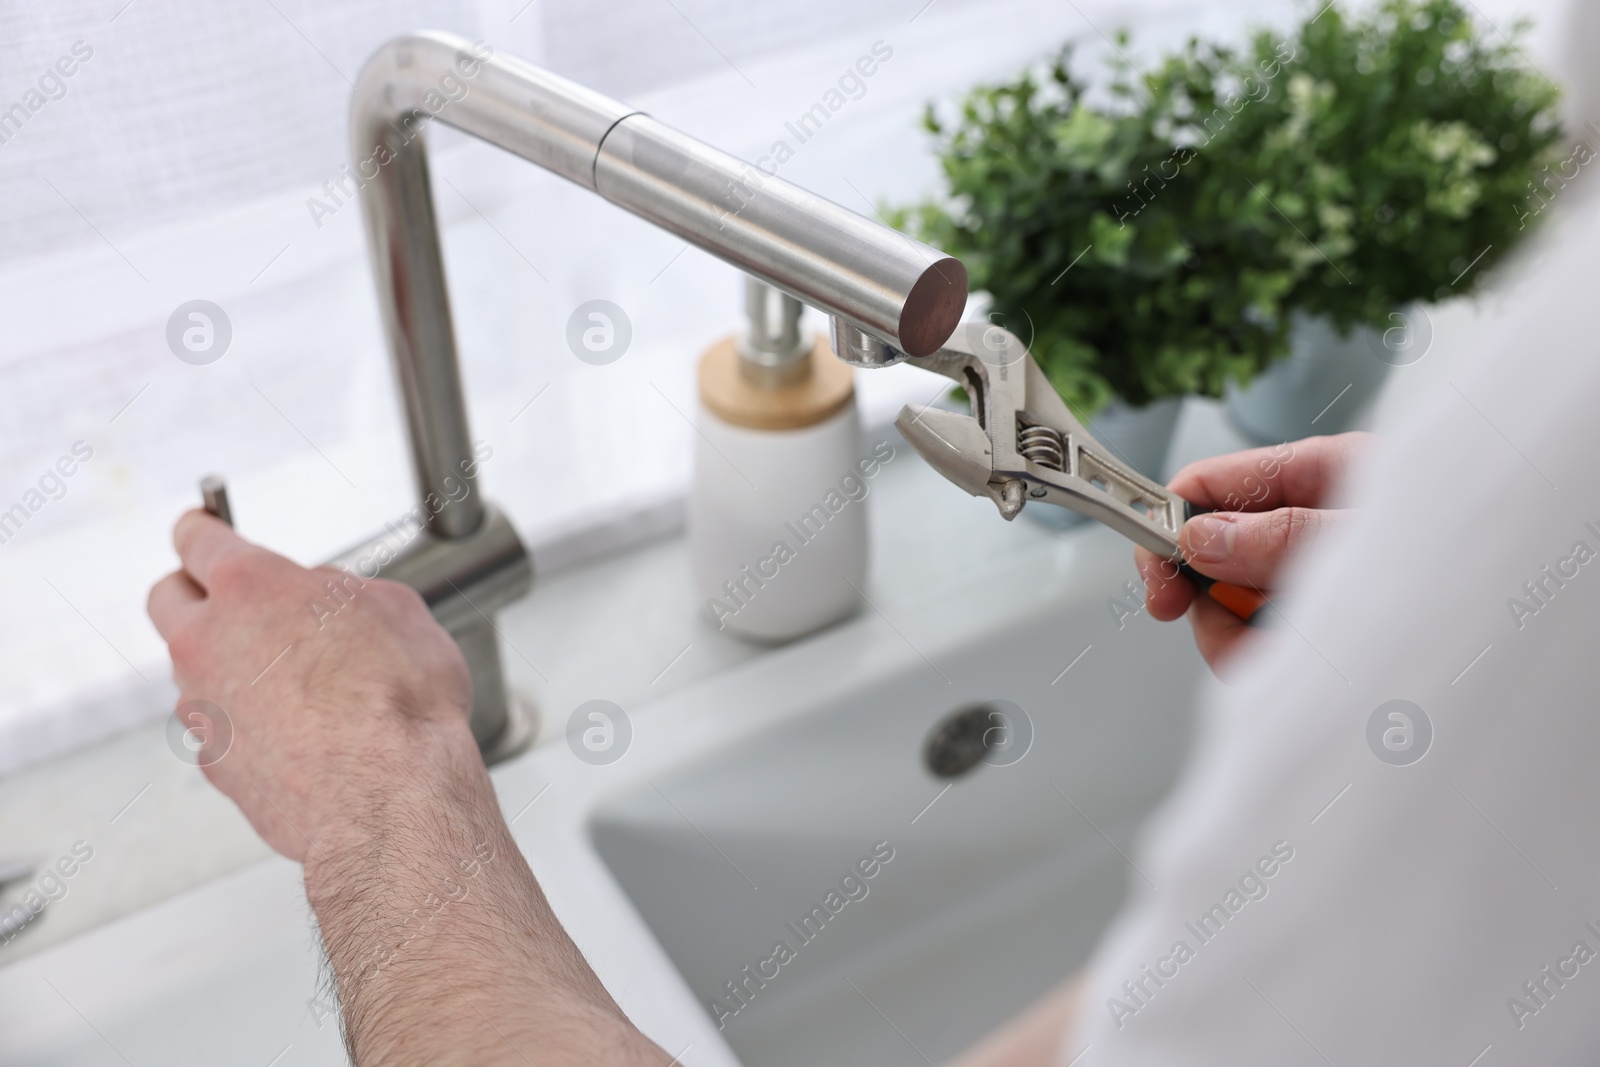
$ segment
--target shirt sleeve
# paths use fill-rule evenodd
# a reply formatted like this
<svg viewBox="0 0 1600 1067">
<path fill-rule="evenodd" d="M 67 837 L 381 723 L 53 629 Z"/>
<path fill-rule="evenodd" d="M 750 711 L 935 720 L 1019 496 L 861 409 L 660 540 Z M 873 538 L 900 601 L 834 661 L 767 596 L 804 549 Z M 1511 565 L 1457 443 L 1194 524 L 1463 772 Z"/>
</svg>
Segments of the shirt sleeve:
<svg viewBox="0 0 1600 1067">
<path fill-rule="evenodd" d="M 1595 278 L 1600 277 L 1600 214 L 1592 203 L 1568 221 L 1561 241 L 1532 252 L 1502 314 L 1439 314 L 1422 397 L 1380 429 L 1385 438 L 1352 475 L 1354 516 L 1296 564 L 1270 624 L 1230 687 L 1212 686 L 1192 767 L 1140 841 L 1138 889 L 1092 961 L 1082 1011 L 1059 1062 L 1077 1067 L 1411 1064 L 1592 1064 L 1600 1046 L 1600 479 L 1600 356 L 1594 336 Z"/>
</svg>

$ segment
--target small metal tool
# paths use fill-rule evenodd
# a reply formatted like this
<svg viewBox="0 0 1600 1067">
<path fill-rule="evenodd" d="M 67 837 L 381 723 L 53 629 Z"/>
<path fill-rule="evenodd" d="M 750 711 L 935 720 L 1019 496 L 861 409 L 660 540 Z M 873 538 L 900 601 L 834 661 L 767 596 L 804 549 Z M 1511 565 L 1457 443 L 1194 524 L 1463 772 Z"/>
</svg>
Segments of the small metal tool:
<svg viewBox="0 0 1600 1067">
<path fill-rule="evenodd" d="M 225 482 L 219 475 L 207 475 L 201 479 L 200 486 L 203 502 L 203 510 L 232 527 L 233 521 Z"/>
<path fill-rule="evenodd" d="M 1031 500 L 1069 508 L 1115 529 L 1139 545 L 1173 562 L 1178 572 L 1236 616 L 1249 622 L 1267 599 L 1261 592 L 1217 581 L 1195 571 L 1183 558 L 1178 534 L 1188 517 L 1204 511 L 1114 456 L 1080 424 L 1019 339 L 999 326 L 976 322 L 955 332 L 943 349 L 913 363 L 951 378 L 965 390 L 971 403 L 971 415 L 932 407 L 904 407 L 895 423 L 905 437 L 933 468 L 973 496 L 988 495 L 1008 522 Z"/>
</svg>

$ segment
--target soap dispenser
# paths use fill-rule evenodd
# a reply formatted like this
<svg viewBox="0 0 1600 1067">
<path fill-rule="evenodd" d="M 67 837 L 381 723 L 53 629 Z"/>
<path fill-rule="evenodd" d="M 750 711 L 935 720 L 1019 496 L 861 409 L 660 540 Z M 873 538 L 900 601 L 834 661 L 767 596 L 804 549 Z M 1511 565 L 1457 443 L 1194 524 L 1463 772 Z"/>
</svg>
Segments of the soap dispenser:
<svg viewBox="0 0 1600 1067">
<path fill-rule="evenodd" d="M 773 643 L 799 637 L 858 611 L 866 566 L 866 485 L 859 466 L 862 440 L 854 394 L 853 370 L 834 355 L 825 339 L 800 333 L 801 302 L 753 278 L 746 278 L 746 333 L 724 338 L 704 353 L 698 368 L 698 430 L 687 520 L 696 593 L 715 627 L 749 638 Z"/>
</svg>

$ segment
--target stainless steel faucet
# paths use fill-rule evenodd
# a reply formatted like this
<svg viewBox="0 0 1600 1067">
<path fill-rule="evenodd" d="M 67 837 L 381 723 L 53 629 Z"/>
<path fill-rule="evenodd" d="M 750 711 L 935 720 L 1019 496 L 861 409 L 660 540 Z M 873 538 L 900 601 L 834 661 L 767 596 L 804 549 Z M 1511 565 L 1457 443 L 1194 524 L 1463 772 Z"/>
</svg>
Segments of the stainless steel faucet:
<svg viewBox="0 0 1600 1067">
<path fill-rule="evenodd" d="M 832 317 L 831 339 L 838 356 L 858 366 L 884 366 L 937 352 L 958 326 L 967 296 L 967 274 L 960 261 L 684 135 L 627 106 L 536 67 L 451 35 L 427 32 L 394 39 L 380 48 L 364 67 L 353 94 L 351 138 L 382 316 L 404 404 L 415 478 L 426 515 L 425 530 L 386 557 L 376 550 L 383 537 L 341 555 L 336 562 L 355 570 L 362 559 L 387 558 L 377 572 L 417 587 L 465 652 L 474 684 L 473 731 L 488 761 L 511 754 L 529 738 L 508 709 L 493 614 L 532 589 L 532 563 L 508 520 L 476 491 L 476 473 L 432 196 L 423 128 L 430 119 L 450 124 L 563 176 Z"/>
</svg>

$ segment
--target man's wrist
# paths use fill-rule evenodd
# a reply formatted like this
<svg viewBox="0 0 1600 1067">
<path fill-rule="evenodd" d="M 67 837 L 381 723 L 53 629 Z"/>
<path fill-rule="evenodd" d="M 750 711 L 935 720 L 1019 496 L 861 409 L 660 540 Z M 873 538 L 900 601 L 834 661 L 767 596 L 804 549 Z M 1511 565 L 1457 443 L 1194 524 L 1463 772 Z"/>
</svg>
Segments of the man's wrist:
<svg viewBox="0 0 1600 1067">
<path fill-rule="evenodd" d="M 387 744 L 348 773 L 340 789 L 341 801 L 317 825 L 303 866 L 308 896 L 315 909 L 319 898 L 349 887 L 363 865 L 380 859 L 387 850 L 451 845 L 472 834 L 474 825 L 482 832 L 500 823 L 495 794 L 475 743 L 464 722 L 437 722 L 407 729 L 405 739 Z"/>
</svg>

